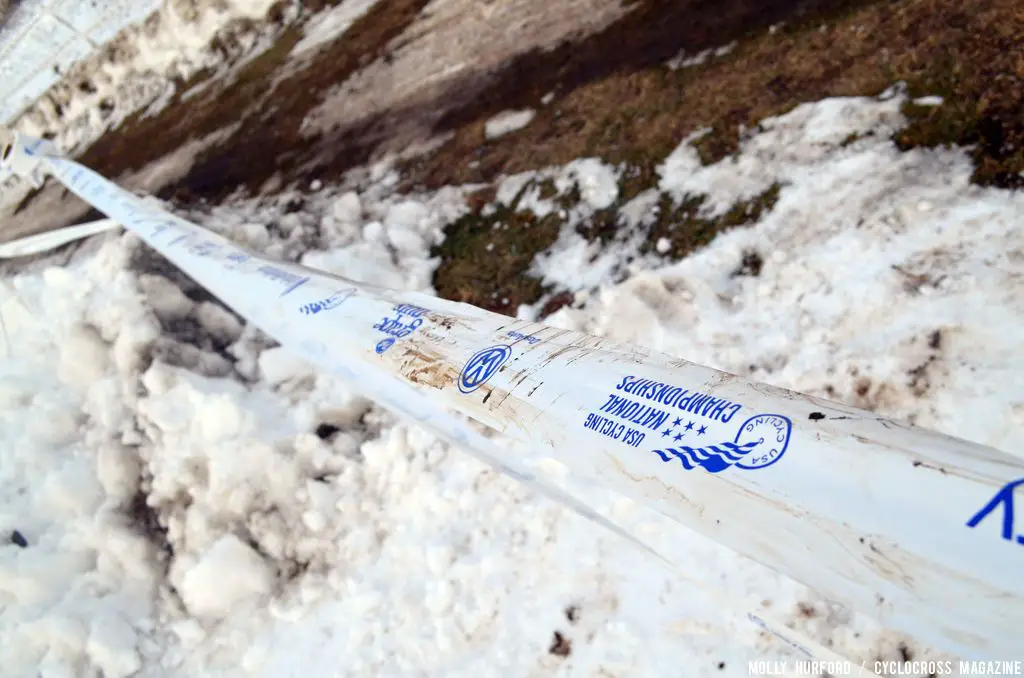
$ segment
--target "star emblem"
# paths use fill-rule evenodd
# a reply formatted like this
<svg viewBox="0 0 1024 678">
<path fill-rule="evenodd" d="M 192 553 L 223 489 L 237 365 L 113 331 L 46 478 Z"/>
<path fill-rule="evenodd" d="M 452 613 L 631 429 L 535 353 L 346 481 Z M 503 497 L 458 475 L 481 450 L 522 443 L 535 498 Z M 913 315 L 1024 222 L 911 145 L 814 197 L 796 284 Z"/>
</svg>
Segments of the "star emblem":
<svg viewBox="0 0 1024 678">
<path fill-rule="evenodd" d="M 667 429 L 662 432 L 662 436 L 665 437 L 671 435 L 671 431 L 668 429 Z"/>
<path fill-rule="evenodd" d="M 702 425 L 698 430 L 698 435 L 703 435 L 706 431 L 706 426 L 704 426 Z"/>
<path fill-rule="evenodd" d="M 686 426 L 684 430 L 688 431 L 692 430 L 694 427 L 694 423 L 691 421 L 689 421 Z"/>
<path fill-rule="evenodd" d="M 673 424 L 673 426 L 681 426 L 681 420 L 680 418 L 676 418 Z"/>
<path fill-rule="evenodd" d="M 683 435 L 678 433 L 674 436 L 674 440 L 678 441 L 682 439 L 683 437 Z"/>
</svg>

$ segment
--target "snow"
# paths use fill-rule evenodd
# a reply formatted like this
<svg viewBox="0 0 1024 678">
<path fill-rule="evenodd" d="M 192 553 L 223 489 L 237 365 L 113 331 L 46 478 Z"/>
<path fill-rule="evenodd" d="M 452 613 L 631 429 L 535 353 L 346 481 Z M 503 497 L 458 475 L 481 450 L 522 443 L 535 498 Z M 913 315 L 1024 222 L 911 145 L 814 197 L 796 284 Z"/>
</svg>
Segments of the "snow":
<svg viewBox="0 0 1024 678">
<path fill-rule="evenodd" d="M 296 44 L 291 53 L 293 57 L 316 49 L 340 36 L 356 21 L 363 16 L 376 4 L 378 0 L 345 0 L 334 7 L 330 7 L 311 19 L 305 26 L 303 38 Z"/>
<path fill-rule="evenodd" d="M 816 104 L 802 104 L 784 117 L 764 119 L 759 126 L 761 132 L 745 141 L 742 154 L 704 168 L 695 147 L 688 143 L 682 144 L 668 156 L 661 170 L 660 188 L 680 201 L 687 195 L 708 196 L 703 212 L 709 216 L 721 215 L 738 201 L 751 199 L 767 190 L 774 182 L 813 181 L 805 175 L 824 160 L 831 173 L 818 175 L 818 180 L 825 183 L 835 172 L 860 172 L 860 165 L 879 161 L 874 155 L 892 148 L 884 143 L 904 122 L 900 109 L 903 99 L 897 97 L 879 101 L 860 99 L 832 99 Z M 876 138 L 870 152 L 863 152 L 859 146 L 848 154 L 839 153 L 837 146 L 856 133 L 870 133 Z M 846 162 L 846 166 L 833 166 L 835 161 Z"/>
<path fill-rule="evenodd" d="M 489 140 L 495 139 L 526 127 L 534 118 L 537 113 L 532 109 L 524 109 L 516 111 L 505 111 L 494 116 L 485 123 L 485 138 Z"/>
<path fill-rule="evenodd" d="M 4 92 L 4 104 L 0 110 L 0 119 L 7 121 L 23 107 L 37 98 L 59 78 L 53 68 L 63 72 L 75 61 L 88 55 L 93 48 L 90 43 L 103 44 L 122 28 L 142 19 L 160 4 L 155 0 L 136 1 L 108 0 L 99 9 L 97 4 L 75 0 L 23 0 L 15 5 L 9 20 L 0 31 L 0 38 L 4 44 L 0 61 L 0 78 L 8 87 Z M 35 74 L 25 78 L 24 73 Z"/>
<path fill-rule="evenodd" d="M 162 3 L 147 2 L 125 9 L 124 2 L 112 7 L 103 24 L 103 42 L 110 41 L 107 49 L 87 51 L 78 54 L 79 63 L 64 69 L 59 80 L 48 67 L 44 72 L 49 75 L 30 98 L 36 100 L 8 124 L 32 136 L 54 133 L 58 144 L 65 152 L 84 146 L 137 111 L 144 109 L 147 115 L 155 114 L 171 97 L 175 77 L 184 81 L 204 69 L 239 68 L 271 45 L 265 36 L 275 28 L 258 23 L 238 34 L 239 21 L 253 21 L 264 17 L 275 0 L 227 0 L 217 3 L 198 3 L 193 0 L 166 0 Z M 232 30 L 234 39 L 225 42 L 238 53 L 225 53 L 212 47 L 214 38 Z M 0 69 L 14 62 L 9 59 L 0 61 Z M 69 2 L 64 5 L 84 6 L 89 3 Z M 151 12 L 145 23 L 136 23 Z M 191 150 L 193 155 L 202 148 Z"/>
<path fill-rule="evenodd" d="M 684 261 L 641 271 L 618 286 L 598 286 L 584 310 L 562 310 L 564 325 L 632 342 L 788 388 L 847 401 L 1008 451 L 1020 448 L 1024 383 L 1014 366 L 1006 322 L 1019 314 L 1022 300 L 1014 237 L 1024 196 L 970 185 L 971 163 L 961 150 L 918 149 L 900 154 L 888 137 L 901 123 L 901 97 L 882 100 L 836 99 L 801 106 L 785 116 L 761 122 L 762 131 L 745 141 L 738 156 L 702 168 L 690 143 L 683 143 L 662 165 L 661 188 L 674 197 L 705 196 L 708 214 L 720 214 L 737 201 L 750 198 L 774 183 L 781 185 L 777 204 L 755 227 L 730 231 Z M 580 259 L 578 242 L 561 239 L 538 265 L 545 282 L 581 291 L 589 284 L 558 273 Z M 745 252 L 758 252 L 766 262 L 758 277 L 735 275 Z M 861 139 L 843 148 L 842 140 L 856 133 Z M 928 345 L 934 331 L 940 335 L 936 349 Z M 924 377 L 912 376 L 924 364 Z"/>
<path fill-rule="evenodd" d="M 618 177 L 616 172 L 594 157 L 572 161 L 566 168 L 564 173 L 555 180 L 556 188 L 563 192 L 574 183 L 579 188 L 582 200 L 595 210 L 604 209 L 610 207 L 618 197 Z"/>
<path fill-rule="evenodd" d="M 687 56 L 684 50 L 677 55 L 664 64 L 671 70 L 677 70 L 702 65 L 714 58 L 719 58 L 728 55 L 735 47 L 737 43 L 734 42 L 717 48 L 712 48 L 706 49 L 692 56 Z"/>
<path fill-rule="evenodd" d="M 626 500 L 567 476 L 564 465 L 499 439 L 498 444 L 680 564 L 686 578 L 395 417 L 258 334 L 127 235 L 107 238 L 69 263 L 13 275 L 0 300 L 13 351 L 0 362 L 0 530 L 24 534 L 28 546 L 0 546 L 0 648 L 8 675 L 308 676 L 313 675 L 665 675 L 665 666 L 685 666 L 691 676 L 747 676 L 747 660 L 791 657 L 788 650 L 718 600 L 719 588 L 753 608 L 764 608 L 853 660 L 898 659 L 902 641 L 922 660 L 939 655 L 823 600 L 803 587 Z M 562 309 L 547 322 L 635 343 L 767 382 L 856 404 L 1015 453 L 1024 441 L 1024 379 L 1019 369 L 1024 257 L 1017 242 L 1024 195 L 970 185 L 971 163 L 962 149 L 898 151 L 888 137 L 902 125 L 902 97 L 825 100 L 760 123 L 733 157 L 705 168 L 687 139 L 664 161 L 659 186 L 618 207 L 620 229 L 610 244 L 587 241 L 576 228 L 619 202 L 620 169 L 592 158 L 505 179 L 496 198 L 519 209 L 556 210 L 536 184 L 549 178 L 560 195 L 579 194 L 555 245 L 536 259 L 533 272 L 554 289 L 574 292 L 577 307 Z M 466 186 L 429 194 L 395 195 L 395 173 L 384 163 L 341 185 L 220 205 L 185 215 L 261 251 L 388 287 L 428 293 L 443 228 L 465 212 Z M 683 261 L 665 260 L 666 241 L 642 252 L 643 236 L 664 193 L 676 200 L 702 195 L 710 217 L 777 184 L 779 201 L 754 225 L 725 233 Z M 750 251 L 764 262 L 758 276 L 736 273 Z"/>
<path fill-rule="evenodd" d="M 176 583 L 188 612 L 200 619 L 225 619 L 234 614 L 244 614 L 247 608 L 255 608 L 271 591 L 274 579 L 272 572 L 262 557 L 232 533 L 220 537 L 192 566 L 187 566 L 177 579 Z"/>
<path fill-rule="evenodd" d="M 129 623 L 120 616 L 111 614 L 103 614 L 92 621 L 86 649 L 87 656 L 93 665 L 101 671 L 103 675 L 113 678 L 126 678 L 136 673 L 141 667 L 141 661 L 136 647 L 137 641 L 135 631 Z"/>
</svg>

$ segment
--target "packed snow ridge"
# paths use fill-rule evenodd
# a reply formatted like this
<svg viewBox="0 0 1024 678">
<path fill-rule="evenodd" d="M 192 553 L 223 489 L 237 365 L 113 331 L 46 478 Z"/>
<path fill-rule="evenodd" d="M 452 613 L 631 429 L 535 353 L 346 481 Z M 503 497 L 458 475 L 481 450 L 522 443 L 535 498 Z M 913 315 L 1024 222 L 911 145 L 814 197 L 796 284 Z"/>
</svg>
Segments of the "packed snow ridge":
<svg viewBox="0 0 1024 678">
<path fill-rule="evenodd" d="M 583 675 L 663 676 L 665 666 L 686 666 L 688 676 L 747 676 L 747 660 L 785 658 L 789 650 L 705 593 L 723 587 L 855 661 L 899 657 L 904 642 L 919 660 L 938 655 L 825 601 L 803 587 L 622 498 L 564 475 L 564 466 L 531 450 L 510 450 L 681 565 L 692 577 L 686 582 L 633 549 L 354 394 L 352 387 L 278 348 L 130 235 L 106 235 L 88 244 L 70 264 L 11 276 L 0 309 L 11 345 L 0 365 L 0 529 L 19 538 L 0 548 L 0 651 L 9 676 L 102 676 Z M 735 157 L 704 168 L 689 141 L 666 158 L 658 187 L 621 208 L 621 234 L 608 248 L 582 239 L 575 226 L 617 199 L 619 170 L 592 158 L 506 180 L 496 199 L 508 201 L 533 177 L 552 178 L 558 191 L 579 193 L 556 244 L 534 262 L 545 283 L 575 293 L 575 302 L 547 322 L 638 344 L 773 384 L 844 401 L 1014 453 L 1024 442 L 1024 391 L 1016 340 L 1024 330 L 1024 262 L 1017 236 L 1024 205 L 1022 194 L 972 186 L 970 161 L 961 149 L 898 150 L 889 138 L 904 122 L 896 94 L 878 99 L 832 99 L 763 122 Z M 465 210 L 463 187 L 414 196 L 394 194 L 397 176 L 383 164 L 319 191 L 235 202 L 184 215 L 261 252 L 398 289 L 431 292 L 431 249 Z M 639 249 L 659 194 L 703 197 L 709 215 L 779 184 L 777 204 L 752 226 L 720 234 L 709 246 L 678 262 Z M 519 201 L 520 209 L 561 209 L 538 193 Z M 757 273 L 737 270 L 752 251 L 764 262 Z"/>
</svg>

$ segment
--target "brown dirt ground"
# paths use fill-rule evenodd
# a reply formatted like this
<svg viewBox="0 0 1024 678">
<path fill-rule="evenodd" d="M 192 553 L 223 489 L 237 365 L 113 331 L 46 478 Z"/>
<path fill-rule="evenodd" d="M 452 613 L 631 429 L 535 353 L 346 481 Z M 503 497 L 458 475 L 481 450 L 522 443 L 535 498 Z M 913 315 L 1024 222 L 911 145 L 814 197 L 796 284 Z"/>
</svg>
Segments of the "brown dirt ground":
<svg viewBox="0 0 1024 678">
<path fill-rule="evenodd" d="M 804 102 L 831 96 L 874 95 L 903 80 L 913 95 L 939 94 L 946 100 L 939 108 L 906 107 L 913 123 L 895 139 L 903 147 L 957 143 L 971 148 L 978 183 L 1007 187 L 1024 187 L 1024 7 L 1016 0 L 726 0 L 717 4 L 685 0 L 634 0 L 631 13 L 601 31 L 551 49 L 524 52 L 488 77 L 454 77 L 428 99 L 376 111 L 311 139 L 300 134 L 301 122 L 342 82 L 372 62 L 390 59 L 395 45 L 410 29 L 428 0 L 391 0 L 378 4 L 336 41 L 281 79 L 291 46 L 302 36 L 298 26 L 283 26 L 279 44 L 244 67 L 232 81 L 211 87 L 185 102 L 180 96 L 154 118 L 133 118 L 83 152 L 79 159 L 110 177 L 138 169 L 186 144 L 240 121 L 240 126 L 228 138 L 201 152 L 188 175 L 164 188 L 160 195 L 188 202 L 219 199 L 241 188 L 255 193 L 275 174 L 285 181 L 334 180 L 387 146 L 406 122 L 428 120 L 431 133 L 454 135 L 436 151 L 403 163 L 404 189 L 432 188 L 447 184 L 491 183 L 501 175 L 563 163 L 578 157 L 593 156 L 632 167 L 622 187 L 622 201 L 655 184 L 657 164 L 688 134 L 703 127 L 713 129 L 698 145 L 705 163 L 735 152 L 743 129 Z M 545 292 L 526 273 L 535 253 L 549 246 L 560 225 L 524 216 L 480 216 L 478 199 L 473 213 L 449 227 L 434 285 L 442 295 L 508 313 Z M 713 224 L 696 218 L 696 205 L 665 205 L 650 238 L 672 231 L 672 257 L 682 257 L 721 230 L 746 223 L 759 210 L 772 208 L 773 196 L 768 195 Z M 537 117 L 524 129 L 491 142 L 483 138 L 484 122 L 502 109 L 537 107 Z M 683 49 L 689 54 L 737 40 L 735 50 L 702 65 L 672 71 L 663 63 Z M 588 234 L 606 241 L 617 225 L 613 208 L 585 228 Z M 499 217 L 507 221 L 498 255 L 481 253 L 489 230 Z M 500 261 L 490 268 L 462 265 L 481 256 Z M 211 75 L 203 74 L 179 87 L 182 94 Z M 557 97 L 548 107 L 538 103 L 550 91 Z"/>
<path fill-rule="evenodd" d="M 306 64 L 275 84 L 279 71 L 286 65 L 291 48 L 303 37 L 300 25 L 286 27 L 275 46 L 250 63 L 226 86 L 210 87 L 188 101 L 175 100 L 157 115 L 144 119 L 140 114 L 126 121 L 117 132 L 103 137 L 80 155 L 79 160 L 110 177 L 140 169 L 150 162 L 168 154 L 191 139 L 202 138 L 238 122 L 239 111 L 244 112 L 239 129 L 223 141 L 200 155 L 187 177 L 164 191 L 165 195 L 216 200 L 242 187 L 254 192 L 277 171 L 287 175 L 297 162 L 320 149 L 321 139 L 304 137 L 299 133 L 302 121 L 327 90 L 382 54 L 388 43 L 409 26 L 429 0 L 391 0 L 379 3 L 351 26 L 342 40 L 335 41 Z M 182 95 L 211 76 L 204 73 L 179 87 Z M 348 152 L 353 167 L 367 160 L 364 154 Z M 321 0 L 320 5 L 338 4 Z"/>
<path fill-rule="evenodd" d="M 652 48 L 653 61 L 638 56 L 630 63 L 630 36 L 643 30 L 647 21 L 664 21 L 666 3 L 646 3 L 650 18 L 637 13 L 577 47 L 550 54 L 526 54 L 508 70 L 520 78 L 501 77 L 468 108 L 448 114 L 437 131 L 455 131 L 457 136 L 435 155 L 410 164 L 408 183 L 429 186 L 494 180 L 500 173 L 515 173 L 590 155 L 646 167 L 661 160 L 685 135 L 708 126 L 715 131 L 702 141 L 702 155 L 709 164 L 736 150 L 741 126 L 752 127 L 764 117 L 781 114 L 801 103 L 832 96 L 876 95 L 898 81 L 907 81 L 911 96 L 935 94 L 945 97 L 946 104 L 935 108 L 908 107 L 914 123 L 898 140 L 906 146 L 952 143 L 974 147 L 977 182 L 1007 187 L 1024 187 L 1024 59 L 1024 5 L 1015 0 L 887 0 L 854 10 L 851 2 L 835 3 L 828 17 L 820 6 L 815 14 L 772 33 L 766 32 L 742 40 L 731 54 L 710 63 L 673 72 L 661 66 L 671 47 Z M 483 123 L 501 108 L 536 105 L 543 94 L 557 87 L 564 92 L 555 104 L 540 109 L 537 117 L 525 130 L 487 143 Z M 608 62 L 607 54 L 627 54 L 621 67 Z M 682 42 L 697 49 L 708 45 L 707 37 Z M 710 35 L 730 39 L 736 33 L 727 29 Z M 480 164 L 470 168 L 464 159 L 472 157 Z M 697 16 L 695 33 L 706 32 Z"/>
<path fill-rule="evenodd" d="M 134 117 L 84 151 L 78 159 L 111 177 L 139 169 L 193 139 L 205 137 L 238 121 L 238 111 L 246 111 L 238 131 L 200 156 L 189 176 L 167 190 L 185 197 L 218 199 L 240 187 L 255 191 L 276 172 L 288 177 L 302 169 L 304 178 L 330 180 L 367 161 L 378 145 L 404 120 L 423 117 L 440 118 L 435 133 L 459 129 L 462 138 L 483 116 L 524 100 L 535 100 L 556 86 L 569 96 L 585 95 L 601 82 L 615 89 L 614 100 L 591 100 L 595 107 L 581 112 L 584 126 L 607 125 L 610 105 L 621 114 L 667 103 L 649 98 L 653 92 L 639 91 L 627 107 L 617 83 L 624 75 L 666 71 L 660 64 L 684 47 L 689 51 L 720 45 L 748 33 L 755 33 L 780 20 L 849 6 L 865 0 L 730 0 L 712 5 L 691 0 L 641 0 L 624 19 L 580 43 L 567 42 L 556 50 L 526 53 L 483 82 L 476 77 L 452 80 L 434 100 L 411 107 L 377 112 L 322 137 L 304 138 L 299 130 L 308 113 L 323 101 L 330 89 L 376 59 L 387 58 L 390 43 L 411 27 L 428 0 L 393 0 L 377 4 L 340 38 L 284 79 L 277 78 L 292 46 L 302 35 L 298 26 L 285 28 L 277 45 L 246 66 L 230 84 L 210 88 L 186 101 L 177 98 L 159 114 L 150 118 Z M 434 183 L 447 173 L 440 167 L 464 165 L 461 144 L 450 145 L 430 161 Z M 547 130 L 565 145 L 581 135 L 573 129 L 582 123 L 564 111 L 559 125 Z M 204 81 L 210 74 L 202 74 L 179 87 L 182 94 Z M 492 175 L 498 170 L 489 152 L 485 164 Z M 635 145 L 631 138 L 622 138 L 621 146 Z M 672 127 L 683 130 L 686 120 Z"/>
</svg>

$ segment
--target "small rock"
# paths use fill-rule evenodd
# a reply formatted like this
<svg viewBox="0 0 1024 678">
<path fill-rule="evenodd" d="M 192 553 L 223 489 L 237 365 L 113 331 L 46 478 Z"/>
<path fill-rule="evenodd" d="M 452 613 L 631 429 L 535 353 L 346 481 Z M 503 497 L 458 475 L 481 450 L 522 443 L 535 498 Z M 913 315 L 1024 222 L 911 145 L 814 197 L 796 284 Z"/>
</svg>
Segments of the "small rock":
<svg viewBox="0 0 1024 678">
<path fill-rule="evenodd" d="M 572 650 L 572 645 L 571 641 L 558 631 L 555 631 L 552 642 L 549 648 L 548 652 L 553 655 L 561 657 L 566 657 L 570 655 Z"/>
</svg>

